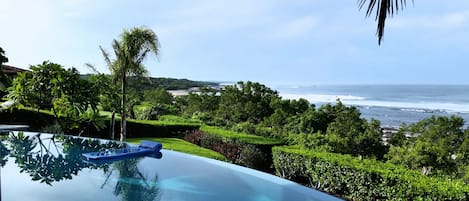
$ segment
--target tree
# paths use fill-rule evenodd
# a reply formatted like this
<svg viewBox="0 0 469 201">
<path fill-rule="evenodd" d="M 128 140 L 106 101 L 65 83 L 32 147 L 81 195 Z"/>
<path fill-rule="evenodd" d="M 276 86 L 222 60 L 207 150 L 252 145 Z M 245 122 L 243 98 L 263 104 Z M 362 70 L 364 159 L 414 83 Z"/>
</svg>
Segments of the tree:
<svg viewBox="0 0 469 201">
<path fill-rule="evenodd" d="M 168 105 L 172 104 L 174 98 L 171 93 L 162 88 L 157 88 L 159 89 L 148 90 L 143 93 L 144 101 L 150 102 L 156 104 L 164 104 Z"/>
<path fill-rule="evenodd" d="M 239 82 L 232 86 L 226 86 L 225 89 L 221 90 L 220 103 L 217 113 L 220 118 L 225 119 L 230 123 L 237 123 L 247 121 L 249 121 L 256 124 L 264 120 L 264 118 L 271 116 L 274 112 L 274 110 L 271 105 L 271 102 L 276 99 L 280 99 L 278 92 L 271 89 L 259 83 L 247 81 L 249 82 Z"/>
<path fill-rule="evenodd" d="M 335 105 L 327 104 L 322 106 L 317 110 L 311 109 L 307 111 L 299 118 L 299 122 L 296 122 L 298 128 L 296 129 L 302 133 L 298 135 L 290 135 L 293 142 L 297 143 L 306 148 L 345 154 L 351 154 L 357 156 L 375 157 L 378 159 L 383 159 L 384 155 L 387 151 L 387 147 L 382 143 L 382 133 L 379 121 L 372 119 L 369 122 L 365 119 L 361 118 L 361 114 L 357 108 L 352 106 L 344 106 L 339 99 Z"/>
<path fill-rule="evenodd" d="M 195 112 L 196 113 L 198 114 L 203 113 L 213 116 L 216 110 L 218 109 L 220 100 L 220 96 L 217 95 L 217 91 L 215 89 L 208 87 L 201 87 L 199 92 L 195 93 L 190 91 L 187 97 L 187 107 L 185 111 L 188 115 L 193 116 Z"/>
<path fill-rule="evenodd" d="M 0 46 L 0 65 L 2 65 L 4 63 L 8 62 L 8 58 L 5 56 L 5 52 Z"/>
<path fill-rule="evenodd" d="M 3 73 L 2 68 L 3 63 L 4 63 L 8 62 L 8 58 L 5 56 L 5 52 L 0 46 L 0 98 L 5 94 L 3 93 L 10 84 L 10 79 Z"/>
<path fill-rule="evenodd" d="M 127 79 L 131 76 L 143 76 L 147 75 L 146 69 L 143 65 L 144 60 L 148 54 L 153 53 L 158 57 L 160 47 L 157 35 L 150 29 L 139 27 L 141 28 L 133 28 L 129 30 L 125 30 L 120 36 L 120 41 L 114 40 L 112 44 L 115 56 L 115 59 L 111 60 L 110 55 L 100 46 L 101 51 L 114 79 L 119 81 L 121 85 L 121 135 L 120 140 L 123 141 L 126 139 L 126 117 L 127 109 L 126 100 Z"/>
<path fill-rule="evenodd" d="M 422 173 L 426 175 L 441 172 L 448 174 L 456 173 L 459 168 L 463 168 L 467 163 L 466 157 L 468 156 L 467 143 L 468 132 L 463 130 L 464 120 L 460 117 L 453 116 L 449 117 L 442 116 L 438 117 L 433 116 L 408 126 L 401 127 L 399 132 L 408 133 L 414 135 L 414 139 L 410 139 L 399 146 L 392 146 L 386 157 L 393 163 L 397 164 L 401 164 L 413 169 L 421 169 Z"/>
<path fill-rule="evenodd" d="M 374 14 L 375 12 L 375 20 L 378 22 L 377 27 L 378 44 L 381 44 L 383 35 L 384 35 L 384 29 L 386 20 L 388 16 L 392 17 L 395 13 L 397 14 L 399 10 L 403 9 L 406 6 L 407 0 L 359 0 L 358 2 L 360 10 L 361 9 L 366 6 L 366 16 L 368 17 Z"/>
<path fill-rule="evenodd" d="M 97 87 L 92 83 L 87 80 L 81 79 L 79 72 L 75 69 L 65 69 L 60 65 L 46 61 L 41 64 L 30 67 L 32 71 L 28 72 L 20 73 L 18 77 L 13 81 L 13 85 L 9 88 L 10 92 L 8 98 L 17 104 L 29 107 L 40 109 L 52 110 L 55 117 L 61 125 L 62 129 L 66 128 L 69 129 L 79 126 L 75 120 L 81 119 L 81 115 L 90 109 L 96 113 L 99 100 L 99 92 Z M 61 123 L 61 117 L 64 117 L 72 123 L 66 127 Z"/>
</svg>

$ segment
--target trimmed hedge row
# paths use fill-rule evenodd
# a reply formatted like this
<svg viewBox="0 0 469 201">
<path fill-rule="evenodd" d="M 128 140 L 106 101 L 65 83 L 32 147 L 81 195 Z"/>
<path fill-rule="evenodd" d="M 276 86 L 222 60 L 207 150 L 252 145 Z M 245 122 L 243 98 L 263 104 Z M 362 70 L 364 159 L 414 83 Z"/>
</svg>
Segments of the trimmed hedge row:
<svg viewBox="0 0 469 201">
<path fill-rule="evenodd" d="M 239 133 L 211 126 L 201 126 L 199 131 L 189 132 L 184 138 L 185 140 L 198 145 L 218 152 L 222 154 L 231 161 L 244 166 L 268 172 L 273 172 L 272 161 L 272 146 L 285 145 L 282 140 L 259 136 L 242 133 Z"/>
<path fill-rule="evenodd" d="M 155 121 L 141 120 L 127 120 L 127 129 L 128 137 L 136 138 L 143 137 L 169 137 L 184 138 L 185 133 L 196 130 L 200 128 L 200 124 L 190 123 L 168 122 Z M 116 127 L 116 131 L 121 126 L 117 123 Z"/>
<path fill-rule="evenodd" d="M 421 175 L 420 172 L 409 170 L 403 167 L 368 159 L 361 159 L 347 155 L 310 151 L 312 150 L 303 150 L 296 147 L 275 147 L 272 149 L 273 155 L 273 162 L 278 176 L 305 184 L 317 189 L 333 194 L 341 196 L 351 200 L 469 200 L 469 186 L 460 181 L 453 181 L 440 178 L 434 178 Z"/>
<path fill-rule="evenodd" d="M 250 144 L 257 145 L 268 145 L 272 146 L 277 145 L 283 145 L 284 143 L 282 140 L 271 138 L 260 136 L 243 133 L 240 133 L 216 127 L 210 126 L 201 126 L 199 130 L 207 134 L 214 135 L 218 136 L 225 139 L 231 139 Z"/>
<path fill-rule="evenodd" d="M 261 170 L 267 172 L 273 172 L 272 165 L 272 157 L 271 152 L 272 146 L 262 145 L 255 145 L 242 142 L 238 140 L 234 139 L 223 138 L 217 135 L 207 134 L 197 130 L 196 131 L 190 132 L 185 135 L 184 140 L 204 148 L 210 149 L 219 153 L 226 157 L 231 162 L 251 168 Z"/>
<path fill-rule="evenodd" d="M 24 108 L 25 109 L 15 109 L 11 111 L 10 110 L 6 110 L 0 111 L 0 123 L 7 124 L 18 124 L 29 125 L 31 130 L 37 130 L 47 125 L 52 125 L 55 121 L 54 116 L 51 112 L 47 112 L 41 111 L 39 112 Z"/>
<path fill-rule="evenodd" d="M 140 120 L 127 120 L 127 132 L 129 137 L 137 138 L 138 137 L 174 137 L 183 138 L 186 132 L 196 130 L 200 128 L 200 124 L 192 123 L 168 122 Z M 38 131 L 47 126 L 55 124 L 55 116 L 50 112 L 42 111 L 38 112 L 27 108 L 22 109 L 15 109 L 11 111 L 4 111 L 0 112 L 0 123 L 9 124 L 22 124 L 29 125 L 31 131 Z M 105 123 L 106 127 L 103 129 L 98 131 L 91 127 L 83 136 L 103 138 L 109 139 L 110 119 L 107 119 Z M 120 130 L 119 119 L 116 119 L 115 129 L 116 137 L 117 137 Z M 78 131 L 70 131 L 73 133 L 78 133 Z"/>
</svg>

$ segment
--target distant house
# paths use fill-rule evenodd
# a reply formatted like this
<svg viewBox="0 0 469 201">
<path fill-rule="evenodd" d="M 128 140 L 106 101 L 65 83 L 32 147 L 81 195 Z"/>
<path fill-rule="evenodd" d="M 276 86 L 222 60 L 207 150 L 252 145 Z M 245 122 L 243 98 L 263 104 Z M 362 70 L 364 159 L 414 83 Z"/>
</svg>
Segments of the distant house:
<svg viewBox="0 0 469 201">
<path fill-rule="evenodd" d="M 29 71 L 29 70 L 22 69 L 17 67 L 6 65 L 2 65 L 1 67 L 1 71 L 6 75 L 12 78 L 16 77 L 18 73 L 22 72 Z"/>
</svg>

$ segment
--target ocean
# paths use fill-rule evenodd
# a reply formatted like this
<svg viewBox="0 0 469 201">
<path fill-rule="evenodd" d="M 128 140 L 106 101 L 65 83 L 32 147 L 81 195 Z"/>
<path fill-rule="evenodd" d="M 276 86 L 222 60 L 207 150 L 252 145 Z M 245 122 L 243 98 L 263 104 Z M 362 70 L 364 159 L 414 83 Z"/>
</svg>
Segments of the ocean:
<svg viewBox="0 0 469 201">
<path fill-rule="evenodd" d="M 359 107 L 363 117 L 367 119 L 373 118 L 381 121 L 382 127 L 399 127 L 402 123 L 411 124 L 433 115 L 438 116 L 445 116 L 456 115 L 464 118 L 467 127 L 469 124 L 469 85 L 333 85 L 328 86 L 284 86 L 272 87 L 285 99 L 295 99 L 302 98 L 306 99 L 318 107 L 323 104 L 328 103 L 335 103 L 336 99 L 340 99 L 344 104 Z"/>
</svg>

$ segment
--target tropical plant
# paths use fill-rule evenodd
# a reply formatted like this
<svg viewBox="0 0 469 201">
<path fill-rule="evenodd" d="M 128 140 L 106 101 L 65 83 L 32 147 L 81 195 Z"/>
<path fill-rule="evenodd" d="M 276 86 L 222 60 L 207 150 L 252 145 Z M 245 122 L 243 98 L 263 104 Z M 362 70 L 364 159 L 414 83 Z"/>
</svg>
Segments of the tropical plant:
<svg viewBox="0 0 469 201">
<path fill-rule="evenodd" d="M 366 6 L 366 16 L 368 17 L 374 14 L 375 12 L 375 20 L 378 22 L 377 27 L 378 44 L 381 44 L 383 35 L 384 35 L 384 29 L 386 20 L 388 16 L 392 17 L 395 13 L 397 14 L 399 10 L 401 10 L 406 6 L 407 0 L 359 0 L 358 2 L 360 10 L 361 9 Z"/>
<path fill-rule="evenodd" d="M 17 78 L 13 81 L 13 85 L 9 88 L 10 92 L 8 98 L 15 101 L 19 105 L 36 108 L 38 110 L 43 109 L 52 110 L 56 118 L 63 129 L 76 127 L 78 125 L 72 120 L 81 118 L 79 117 L 89 110 L 96 112 L 99 99 L 99 92 L 95 86 L 89 81 L 81 78 L 79 72 L 75 69 L 65 69 L 60 65 L 46 61 L 41 64 L 30 67 L 33 72 L 28 72 L 20 73 Z M 67 123 L 74 124 L 65 126 L 64 118 L 72 121 Z"/>
<path fill-rule="evenodd" d="M 10 81 L 11 81 L 3 72 L 1 69 L 2 64 L 8 62 L 8 58 L 5 56 L 5 52 L 0 46 L 0 98 L 4 95 L 4 91 L 6 91 L 6 88 L 10 85 Z"/>
<path fill-rule="evenodd" d="M 112 44 L 115 56 L 115 58 L 111 60 L 110 54 L 101 47 L 100 48 L 113 77 L 113 79 L 121 83 L 121 135 L 120 140 L 124 141 L 126 137 L 126 115 L 127 111 L 126 106 L 126 97 L 127 79 L 131 76 L 136 76 L 138 77 L 147 75 L 147 71 L 143 64 L 144 59 L 146 58 L 148 54 L 153 53 L 158 56 L 160 48 L 159 42 L 156 34 L 151 29 L 140 27 L 136 28 L 133 28 L 129 30 L 125 30 L 120 36 L 120 40 L 114 40 Z"/>
</svg>

